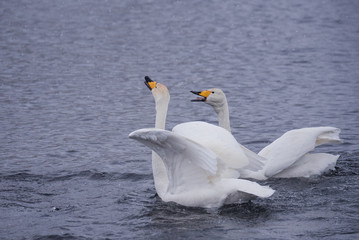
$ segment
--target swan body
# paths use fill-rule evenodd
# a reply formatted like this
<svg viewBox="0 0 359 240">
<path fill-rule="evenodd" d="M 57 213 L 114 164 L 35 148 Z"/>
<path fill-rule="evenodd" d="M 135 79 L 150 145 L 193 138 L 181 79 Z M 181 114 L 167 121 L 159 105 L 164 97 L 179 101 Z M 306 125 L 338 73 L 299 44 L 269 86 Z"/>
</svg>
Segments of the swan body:
<svg viewBox="0 0 359 240">
<path fill-rule="evenodd" d="M 261 171 L 253 172 L 242 172 L 242 176 L 257 179 L 264 179 L 272 177 L 288 178 L 293 177 L 309 177 L 315 175 L 319 175 L 329 170 L 334 168 L 339 155 L 335 155 L 319 153 L 310 153 L 317 146 L 328 143 L 342 143 L 339 137 L 340 129 L 332 127 L 314 127 L 312 128 L 305 128 L 292 130 L 287 132 L 259 152 L 258 156 L 263 157 L 264 161 L 264 166 Z M 228 105 L 224 92 L 221 89 L 214 88 L 200 92 L 190 91 L 200 97 L 191 101 L 199 101 L 204 102 L 212 106 L 218 115 L 219 126 L 230 132 L 231 130 L 230 125 Z"/>
<path fill-rule="evenodd" d="M 162 194 L 161 199 L 166 202 L 175 202 L 184 206 L 209 208 L 214 207 L 219 207 L 224 204 L 228 204 L 246 202 L 257 197 L 269 197 L 275 192 L 272 189 L 247 180 L 231 178 L 224 178 L 220 177 L 221 165 L 218 158 L 214 152 L 193 141 L 173 132 L 156 128 L 152 129 L 141 129 L 130 133 L 129 137 L 142 143 L 157 153 L 163 161 L 167 172 L 169 182 L 166 192 Z"/>
<path fill-rule="evenodd" d="M 202 122 L 194 122 L 184 123 L 176 126 L 172 132 L 164 130 L 165 126 L 168 105 L 170 98 L 168 90 L 165 85 L 152 81 L 149 77 L 145 77 L 146 81 L 145 83 L 152 93 L 156 104 L 156 121 L 154 129 L 142 129 L 132 132 L 129 137 L 142 143 L 152 149 L 152 164 L 155 187 L 158 194 L 163 201 L 172 201 L 185 206 L 208 207 L 216 207 L 226 204 L 245 202 L 256 197 L 268 197 L 273 194 L 274 190 L 246 180 L 236 179 L 240 174 L 240 169 L 246 169 L 248 171 L 261 169 L 263 165 L 261 156 L 256 159 L 249 159 L 238 146 L 239 145 L 231 134 L 227 131 L 217 126 Z M 221 145 L 217 146 L 212 142 L 208 140 L 208 135 L 209 131 L 213 131 L 212 139 L 222 140 Z M 229 155 L 226 151 L 225 143 L 235 145 L 237 150 Z M 197 142 L 204 137 L 207 139 L 207 143 Z M 227 156 L 231 163 L 227 165 L 225 156 Z M 197 128 L 202 130 L 197 132 Z"/>
</svg>

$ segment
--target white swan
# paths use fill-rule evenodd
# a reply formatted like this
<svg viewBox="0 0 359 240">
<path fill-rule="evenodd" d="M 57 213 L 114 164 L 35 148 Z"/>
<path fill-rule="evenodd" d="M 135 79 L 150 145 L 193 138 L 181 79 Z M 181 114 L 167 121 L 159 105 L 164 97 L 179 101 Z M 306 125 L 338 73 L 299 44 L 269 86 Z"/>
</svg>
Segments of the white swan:
<svg viewBox="0 0 359 240">
<path fill-rule="evenodd" d="M 230 178 L 223 178 L 219 177 L 220 167 L 219 159 L 212 151 L 192 141 L 173 132 L 165 130 L 152 128 L 154 129 L 141 129 L 130 133 L 129 137 L 142 143 L 158 153 L 162 159 L 166 169 L 168 177 L 168 188 L 160 196 L 163 201 L 168 202 L 175 202 L 182 205 L 192 207 L 202 207 L 206 208 L 219 207 L 225 204 L 238 203 L 246 202 L 254 198 L 259 197 L 265 198 L 270 196 L 275 192 L 272 189 L 247 180 Z"/>
<path fill-rule="evenodd" d="M 188 122 L 180 124 L 174 127 L 172 131 L 191 140 L 199 143 L 203 146 L 212 150 L 224 163 L 224 169 L 221 173 L 221 177 L 231 177 L 238 178 L 242 172 L 255 172 L 263 168 L 263 164 L 264 158 L 261 157 L 240 145 L 232 135 L 232 134 L 220 127 L 204 122 L 200 122 Z M 169 92 L 166 86 L 151 80 L 147 75 L 145 81 L 146 86 L 150 89 L 155 100 L 156 112 L 156 117 L 155 128 L 161 129 L 165 129 L 166 118 L 170 97 Z M 165 168 L 161 160 L 156 160 L 160 157 L 155 153 L 153 155 L 154 161 L 152 161 L 153 168 L 156 173 L 155 176 L 160 176 L 160 181 L 155 181 L 155 183 L 160 188 L 166 188 L 167 184 L 166 182 Z"/>
<path fill-rule="evenodd" d="M 172 201 L 185 206 L 202 207 L 218 207 L 225 204 L 245 202 L 256 197 L 270 197 L 275 192 L 271 188 L 257 184 L 257 183 L 229 177 L 236 169 L 230 167 L 212 150 L 184 136 L 186 133 L 179 134 L 181 127 L 174 131 L 168 131 L 164 130 L 168 105 L 170 97 L 167 89 L 163 84 L 157 83 L 146 77 L 146 85 L 150 88 L 156 103 L 156 124 L 154 129 L 141 129 L 130 133 L 129 137 L 139 141 L 149 147 L 155 152 L 152 156 L 152 163 L 155 186 L 158 194 L 164 202 Z M 248 165 L 254 169 L 256 164 L 249 165 L 250 160 L 240 150 L 235 153 L 240 153 L 238 161 L 234 163 L 235 167 Z M 221 136 L 220 132 L 227 134 L 222 136 L 223 141 L 232 135 L 220 127 L 212 125 L 218 135 Z M 181 125 L 190 125 L 193 123 L 186 123 Z M 197 121 L 194 125 L 200 125 Z M 206 126 L 211 124 L 204 123 Z"/>
<path fill-rule="evenodd" d="M 339 137 L 340 129 L 332 127 L 312 127 L 292 130 L 287 132 L 268 146 L 261 150 L 258 154 L 266 159 L 265 165 L 263 169 L 255 174 L 249 174 L 249 177 L 257 179 L 263 179 L 271 177 L 279 177 L 283 178 L 298 177 L 309 177 L 315 175 L 319 175 L 329 170 L 334 168 L 339 155 L 335 155 L 322 153 L 311 153 L 317 146 L 328 143 L 342 143 Z M 190 91 L 200 97 L 191 101 L 199 101 L 207 103 L 213 107 L 218 116 L 219 125 L 231 132 L 228 105 L 224 92 L 221 89 L 213 88 L 200 92 Z"/>
</svg>

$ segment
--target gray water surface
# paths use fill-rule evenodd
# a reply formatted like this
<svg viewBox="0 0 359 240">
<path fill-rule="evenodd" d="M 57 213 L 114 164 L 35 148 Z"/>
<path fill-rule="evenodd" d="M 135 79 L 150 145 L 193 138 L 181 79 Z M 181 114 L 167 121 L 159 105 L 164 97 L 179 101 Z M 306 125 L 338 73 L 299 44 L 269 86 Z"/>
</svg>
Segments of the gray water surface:
<svg viewBox="0 0 359 240">
<path fill-rule="evenodd" d="M 359 163 L 359 2 L 354 0 L 332 1 L 234 1 L 81 1 L 46 1 L 6 0 L 0 3 L 0 239 L 320 239 L 359 239 Z M 342 128 L 343 145 L 321 146 L 319 151 L 341 155 L 335 171 L 314 178 L 278 179 L 259 182 L 275 189 L 276 193 L 268 199 L 259 199 L 247 204 L 229 206 L 218 209 L 187 208 L 171 203 L 164 203 L 155 194 L 151 166 L 151 150 L 127 137 L 130 132 L 137 129 L 154 126 L 155 112 L 153 97 L 143 83 L 145 75 L 167 85 L 171 94 L 167 123 L 167 130 L 182 122 L 199 120 L 217 124 L 217 119 L 213 110 L 205 104 L 189 102 L 194 97 L 189 91 L 218 87 L 223 89 L 229 102 L 233 135 L 242 145 L 257 152 L 288 130 L 304 127 L 331 126 Z"/>
</svg>

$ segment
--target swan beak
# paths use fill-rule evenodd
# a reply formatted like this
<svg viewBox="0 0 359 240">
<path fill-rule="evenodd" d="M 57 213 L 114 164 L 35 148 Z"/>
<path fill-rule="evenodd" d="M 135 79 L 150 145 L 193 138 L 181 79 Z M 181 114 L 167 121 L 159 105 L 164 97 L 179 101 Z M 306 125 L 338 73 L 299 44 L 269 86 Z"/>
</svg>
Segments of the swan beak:
<svg viewBox="0 0 359 240">
<path fill-rule="evenodd" d="M 211 93 L 210 91 L 206 90 L 201 92 L 196 91 L 198 92 L 194 91 L 189 91 L 196 95 L 201 96 L 196 98 L 197 99 L 190 100 L 193 102 L 204 102 L 208 99 L 207 98 Z"/>
<path fill-rule="evenodd" d="M 145 84 L 149 89 L 150 90 L 152 91 L 153 88 L 155 88 L 157 83 L 149 78 L 148 76 L 145 76 L 145 82 L 144 82 Z"/>
</svg>

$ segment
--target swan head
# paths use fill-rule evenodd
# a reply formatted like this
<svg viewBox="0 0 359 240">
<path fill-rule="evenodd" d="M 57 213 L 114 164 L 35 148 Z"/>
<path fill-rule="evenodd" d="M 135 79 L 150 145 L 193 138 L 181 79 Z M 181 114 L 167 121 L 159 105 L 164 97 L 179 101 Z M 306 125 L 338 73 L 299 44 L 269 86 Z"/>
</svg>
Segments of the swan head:
<svg viewBox="0 0 359 240">
<path fill-rule="evenodd" d="M 226 97 L 224 93 L 221 89 L 217 88 L 213 88 L 199 92 L 193 91 L 190 92 L 199 96 L 199 97 L 190 101 L 195 102 L 204 102 L 210 105 L 215 108 L 218 107 L 220 107 L 227 103 Z"/>
<path fill-rule="evenodd" d="M 169 92 L 167 88 L 164 84 L 158 83 L 152 80 L 147 76 L 145 76 L 145 85 L 150 89 L 153 96 L 156 102 L 165 101 L 169 101 L 170 97 Z"/>
</svg>

